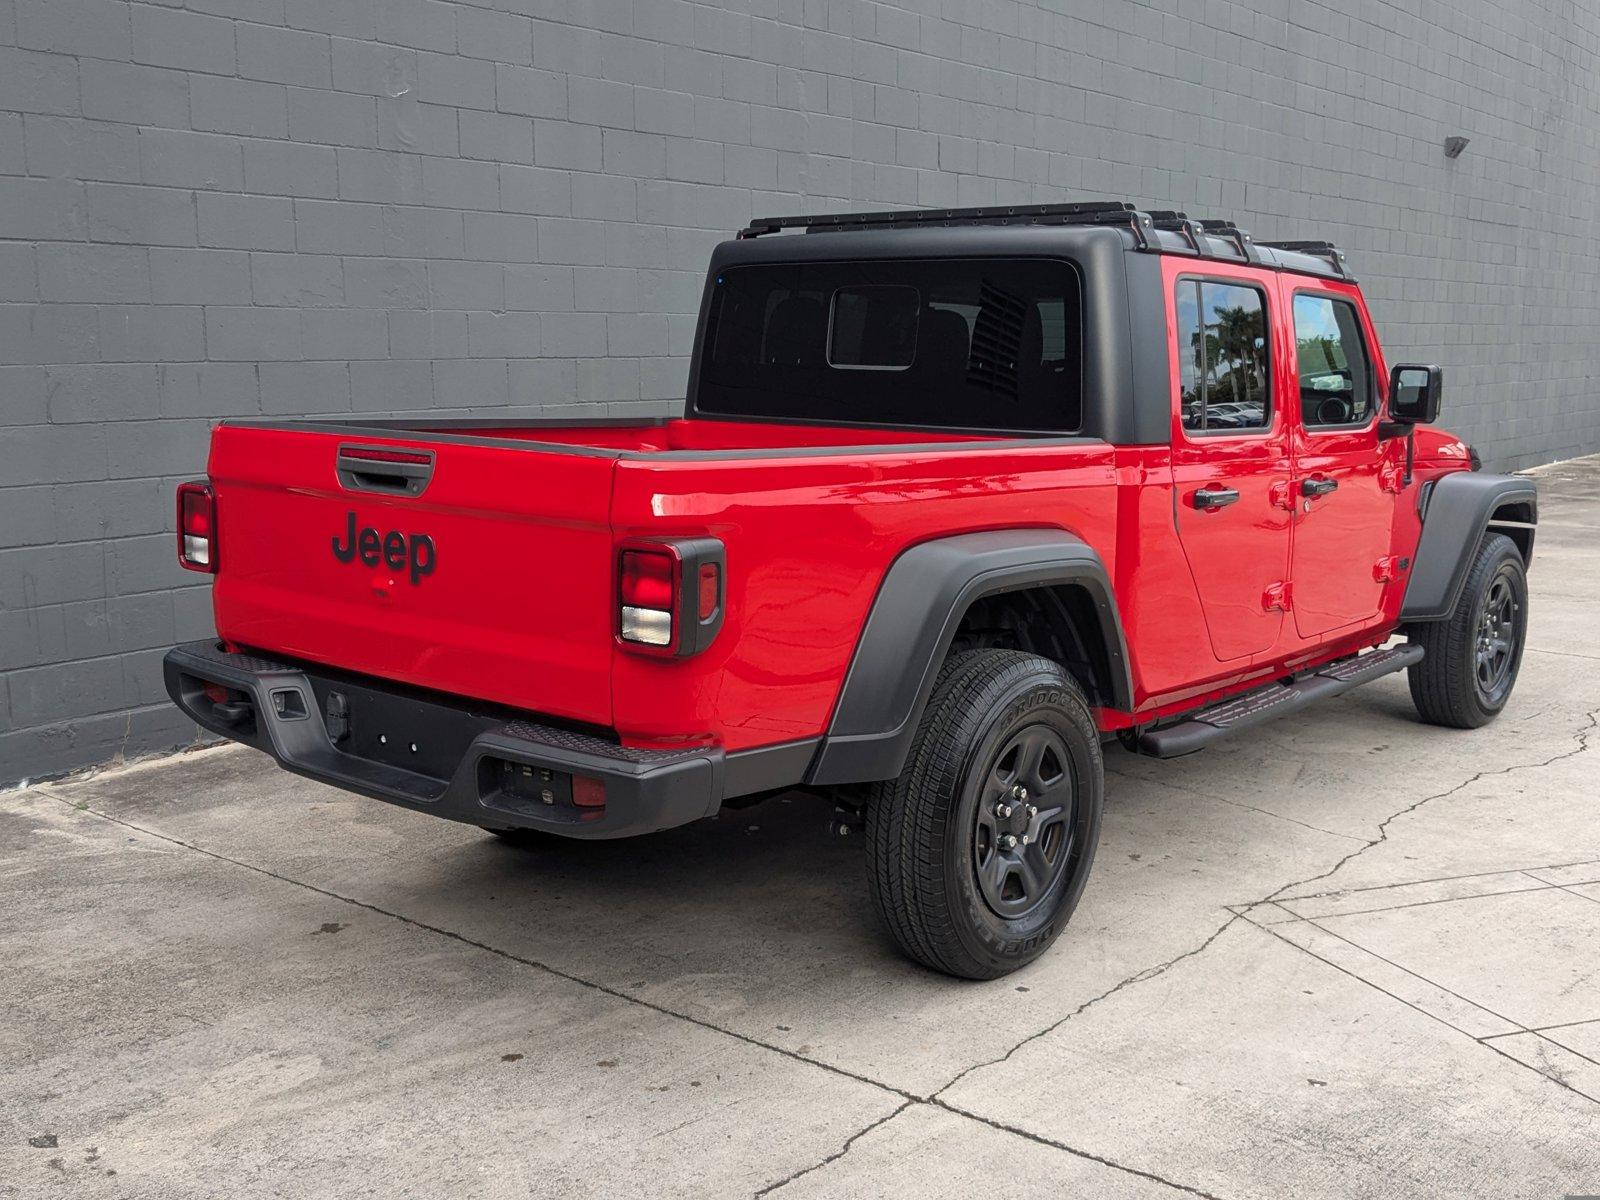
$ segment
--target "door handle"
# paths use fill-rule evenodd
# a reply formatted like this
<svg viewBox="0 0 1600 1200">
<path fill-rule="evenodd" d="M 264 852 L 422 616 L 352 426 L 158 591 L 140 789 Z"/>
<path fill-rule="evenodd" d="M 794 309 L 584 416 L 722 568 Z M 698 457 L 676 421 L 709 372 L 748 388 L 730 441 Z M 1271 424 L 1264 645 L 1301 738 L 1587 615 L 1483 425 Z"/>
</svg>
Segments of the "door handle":
<svg viewBox="0 0 1600 1200">
<path fill-rule="evenodd" d="M 1230 488 L 1207 488 L 1198 489 L 1193 496 L 1194 507 L 1202 511 L 1211 511 L 1226 507 L 1237 502 L 1241 498 L 1238 490 Z"/>
<path fill-rule="evenodd" d="M 1301 482 L 1301 492 L 1304 497 L 1315 497 L 1325 495 L 1337 489 L 1339 485 L 1337 480 L 1329 477 L 1316 477 L 1306 479 Z"/>
</svg>

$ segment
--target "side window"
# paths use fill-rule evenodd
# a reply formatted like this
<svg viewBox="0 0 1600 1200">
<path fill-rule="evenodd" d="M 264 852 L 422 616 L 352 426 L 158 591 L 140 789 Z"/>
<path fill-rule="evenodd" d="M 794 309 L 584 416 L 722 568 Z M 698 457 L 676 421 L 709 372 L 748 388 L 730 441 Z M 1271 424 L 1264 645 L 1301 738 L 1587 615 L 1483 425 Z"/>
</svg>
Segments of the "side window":
<svg viewBox="0 0 1600 1200">
<path fill-rule="evenodd" d="M 1203 280 L 1179 280 L 1175 297 L 1180 359 L 1180 405 L 1183 428 L 1195 432 L 1224 432 L 1266 429 L 1270 419 L 1268 342 L 1264 293 L 1254 287 Z"/>
<path fill-rule="evenodd" d="M 1302 294 L 1294 296 L 1293 309 L 1302 418 L 1308 428 L 1365 424 L 1370 418 L 1375 408 L 1371 366 L 1361 333 L 1358 315 L 1353 304 L 1324 295 Z"/>
</svg>

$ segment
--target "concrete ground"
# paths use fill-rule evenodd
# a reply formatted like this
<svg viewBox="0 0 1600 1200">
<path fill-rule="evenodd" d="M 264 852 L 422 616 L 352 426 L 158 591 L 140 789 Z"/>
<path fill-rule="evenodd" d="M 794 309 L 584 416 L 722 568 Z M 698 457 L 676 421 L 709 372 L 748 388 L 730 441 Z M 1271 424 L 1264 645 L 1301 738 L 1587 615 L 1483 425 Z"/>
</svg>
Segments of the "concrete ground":
<svg viewBox="0 0 1600 1200">
<path fill-rule="evenodd" d="M 0 797 L 0 1196 L 923 1196 L 1544 1197 L 1600 1192 L 1600 804 L 1600 458 L 1544 471 L 1531 639 L 1516 697 L 1494 727 L 1466 734 L 1421 726 L 1397 676 L 1188 759 L 1161 763 L 1112 751 L 1104 838 L 1087 896 L 1065 938 L 1035 967 L 993 984 L 954 983 L 901 961 L 875 925 L 864 893 L 860 842 L 829 840 L 820 802 L 796 795 L 645 841 L 520 852 L 481 833 L 300 781 L 250 752 L 226 748 Z"/>
</svg>

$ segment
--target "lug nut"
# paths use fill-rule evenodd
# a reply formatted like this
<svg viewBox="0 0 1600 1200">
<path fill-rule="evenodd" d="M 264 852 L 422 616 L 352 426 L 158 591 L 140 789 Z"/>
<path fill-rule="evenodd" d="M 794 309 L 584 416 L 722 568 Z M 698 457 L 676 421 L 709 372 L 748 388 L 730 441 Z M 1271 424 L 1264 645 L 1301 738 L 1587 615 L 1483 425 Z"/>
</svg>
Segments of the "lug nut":
<svg viewBox="0 0 1600 1200">
<path fill-rule="evenodd" d="M 1029 796 L 1026 787 L 1020 784 L 1013 786 L 1012 793 L 1013 798 L 1019 801 L 1025 802 Z"/>
<path fill-rule="evenodd" d="M 1012 806 L 1003 802 L 996 804 L 995 811 L 996 816 L 1002 819 L 1009 818 L 1012 814 L 1013 810 Z"/>
<path fill-rule="evenodd" d="M 1031 837 L 1027 834 L 1023 834 L 1020 840 L 1022 845 L 1026 846 L 1031 843 Z"/>
<path fill-rule="evenodd" d="M 1028 818 L 1031 820 L 1037 817 L 1038 811 L 1037 807 L 1032 804 L 1028 805 L 1026 810 Z"/>
<path fill-rule="evenodd" d="M 1016 836 L 1010 834 L 1006 834 L 1000 838 L 1000 843 L 1002 848 L 1008 850 L 1014 849 L 1018 845 L 1018 840 Z"/>
</svg>

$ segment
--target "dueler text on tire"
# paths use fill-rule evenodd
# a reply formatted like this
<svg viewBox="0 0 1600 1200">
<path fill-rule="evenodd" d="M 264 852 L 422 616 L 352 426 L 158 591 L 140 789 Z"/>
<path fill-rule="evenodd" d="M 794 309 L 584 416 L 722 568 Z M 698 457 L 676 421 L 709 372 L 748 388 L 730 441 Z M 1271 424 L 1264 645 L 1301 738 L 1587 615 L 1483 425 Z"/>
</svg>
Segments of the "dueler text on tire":
<svg viewBox="0 0 1600 1200">
<path fill-rule="evenodd" d="M 941 669 L 901 776 L 874 786 L 867 807 L 869 877 L 875 907 L 900 946 L 913 960 L 960 978 L 989 979 L 1006 974 L 1037 958 L 1060 934 L 1078 902 L 1092 866 L 1103 808 L 1103 768 L 1098 734 L 1086 700 L 1077 683 L 1056 662 L 1010 650 L 974 650 L 953 655 Z"/>
<path fill-rule="evenodd" d="M 1524 563 L 1514 543 L 1504 535 L 1489 533 L 1480 541 L 1461 593 L 1451 613 L 1444 620 L 1412 625 L 1409 636 L 1426 649 L 1423 660 L 1409 668 L 1409 688 L 1420 715 L 1429 723 L 1458 728 L 1474 728 L 1487 724 L 1502 710 L 1514 687 L 1524 646 L 1528 615 L 1528 594 Z"/>
</svg>

